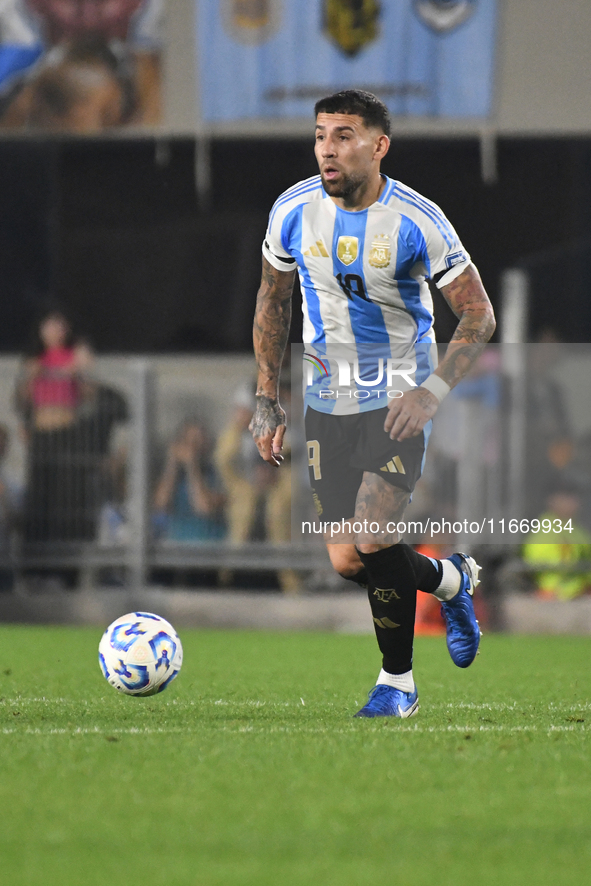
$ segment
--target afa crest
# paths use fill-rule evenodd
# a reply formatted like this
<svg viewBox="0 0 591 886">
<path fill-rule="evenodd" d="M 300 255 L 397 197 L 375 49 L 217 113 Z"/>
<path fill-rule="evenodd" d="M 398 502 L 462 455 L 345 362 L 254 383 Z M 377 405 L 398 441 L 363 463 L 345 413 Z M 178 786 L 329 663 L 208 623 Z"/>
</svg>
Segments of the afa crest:
<svg viewBox="0 0 591 886">
<path fill-rule="evenodd" d="M 378 268 L 385 268 L 390 264 L 391 256 L 390 239 L 388 235 L 379 235 L 372 241 L 368 259 L 371 266 Z"/>
<path fill-rule="evenodd" d="M 381 11 L 380 3 L 376 0 L 324 0 L 323 4 L 324 18 L 324 29 L 341 50 L 350 57 L 357 55 L 364 47 L 376 40 L 379 35 L 379 19 Z"/>
<path fill-rule="evenodd" d="M 350 236 L 340 236 L 337 245 L 337 256 L 340 261 L 347 266 L 351 264 L 356 260 L 358 253 L 358 238 Z"/>
<path fill-rule="evenodd" d="M 377 587 L 372 591 L 373 595 L 377 598 L 379 602 L 385 603 L 389 603 L 394 599 L 401 600 L 395 589 L 382 589 Z"/>
<path fill-rule="evenodd" d="M 237 42 L 249 44 L 259 44 L 268 39 L 276 29 L 279 23 L 279 0 L 222 0 L 223 8 L 223 16 L 226 28 Z"/>
</svg>

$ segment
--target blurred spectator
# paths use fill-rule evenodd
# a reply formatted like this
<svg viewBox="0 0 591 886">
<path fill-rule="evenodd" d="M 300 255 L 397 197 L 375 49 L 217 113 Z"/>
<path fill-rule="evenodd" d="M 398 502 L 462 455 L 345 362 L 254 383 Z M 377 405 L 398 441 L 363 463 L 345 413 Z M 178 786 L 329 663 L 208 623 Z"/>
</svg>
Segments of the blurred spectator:
<svg viewBox="0 0 591 886">
<path fill-rule="evenodd" d="M 6 474 L 4 463 L 8 451 L 10 442 L 10 433 L 6 425 L 0 423 L 0 592 L 11 590 L 13 586 L 13 573 L 10 567 L 11 541 L 11 536 L 18 523 L 22 507 L 22 490 L 16 482 Z"/>
<path fill-rule="evenodd" d="M 25 542 L 38 542 L 76 540 L 93 538 L 95 517 L 88 506 L 89 482 L 87 467 L 79 458 L 79 441 L 75 432 L 78 407 L 93 397 L 94 387 L 87 376 L 94 360 L 87 344 L 74 338 L 70 323 L 62 312 L 53 310 L 43 316 L 35 330 L 35 341 L 30 355 L 25 359 L 23 371 L 16 388 L 16 403 L 22 417 L 28 449 L 27 476 L 23 523 Z"/>
<path fill-rule="evenodd" d="M 470 449 L 475 447 L 479 454 L 480 469 L 477 478 L 471 477 L 472 484 L 471 497 L 472 506 L 478 509 L 483 503 L 486 492 L 487 475 L 493 475 L 500 457 L 501 439 L 499 414 L 501 398 L 500 353 L 497 348 L 488 346 L 468 374 L 457 387 L 453 389 L 434 422 L 429 444 L 433 449 L 433 460 L 427 463 L 423 484 L 418 484 L 414 499 L 419 500 L 424 491 L 421 487 L 427 485 L 432 498 L 421 506 L 426 514 L 434 508 L 447 519 L 454 519 L 460 493 L 463 460 Z M 460 518 L 472 517 L 467 513 L 461 513 Z"/>
<path fill-rule="evenodd" d="M 522 555 L 525 562 L 533 566 L 540 564 L 573 564 L 591 562 L 591 534 L 579 525 L 576 520 L 581 504 L 580 491 L 575 484 L 563 480 L 557 483 L 548 497 L 546 510 L 539 516 L 540 526 L 539 531 L 530 533 L 523 547 Z M 556 572 L 546 570 L 535 573 L 536 588 L 540 596 L 566 600 L 571 599 L 591 590 L 591 572 Z"/>
<path fill-rule="evenodd" d="M 215 461 L 224 485 L 227 496 L 226 513 L 228 525 L 228 536 L 230 541 L 236 544 L 243 543 L 251 537 L 257 502 L 260 492 L 259 483 L 260 477 L 257 473 L 260 457 L 248 428 L 254 408 L 254 394 L 250 389 L 244 388 L 237 393 L 234 402 L 234 411 L 230 422 L 220 435 L 215 452 Z"/>
<path fill-rule="evenodd" d="M 583 526 L 588 529 L 591 529 L 591 432 L 587 431 L 580 436 L 576 442 L 575 453 L 573 460 L 567 469 L 569 476 L 576 477 L 581 486 L 582 498 L 581 509 L 579 513 L 579 518 Z"/>
<path fill-rule="evenodd" d="M 224 498 L 211 457 L 212 449 L 208 434 L 199 419 L 192 418 L 184 421 L 169 446 L 165 466 L 157 485 L 154 500 L 155 510 L 154 521 L 156 532 L 170 540 L 198 542 L 220 540 L 225 534 L 223 511 Z"/>
<path fill-rule="evenodd" d="M 79 444 L 80 459 L 86 460 L 89 470 L 93 470 L 95 479 L 93 486 L 96 497 L 96 503 L 93 509 L 97 515 L 98 522 L 97 537 L 102 545 L 121 544 L 129 541 L 126 514 L 126 500 L 128 441 L 128 430 L 126 424 L 130 415 L 126 399 L 118 390 L 100 383 L 91 401 L 76 422 L 75 434 Z"/>
<path fill-rule="evenodd" d="M 528 454 L 526 465 L 526 483 L 528 510 L 529 514 L 537 514 L 543 508 L 550 490 L 573 459 L 574 453 L 573 436 L 564 389 L 552 374 L 565 354 L 553 330 L 547 327 L 540 335 L 539 341 L 528 349 L 529 365 L 527 392 L 527 413 L 526 450 Z"/>
<path fill-rule="evenodd" d="M 291 450 L 288 431 L 285 438 L 283 452 L 284 460 L 279 470 L 262 462 L 248 428 L 254 409 L 254 388 L 246 387 L 237 392 L 234 403 L 234 412 L 229 423 L 220 436 L 216 450 L 215 459 L 227 493 L 227 515 L 229 540 L 236 544 L 242 544 L 252 538 L 256 531 L 258 518 L 262 514 L 263 533 L 267 541 L 275 543 L 289 542 L 291 538 Z M 280 570 L 279 580 L 282 590 L 287 593 L 297 593 L 300 589 L 299 579 L 294 570 Z M 288 415 L 289 428 L 290 389 L 288 381 L 283 381 L 280 392 L 281 402 Z"/>
<path fill-rule="evenodd" d="M 87 344 L 74 338 L 70 322 L 61 310 L 51 310 L 43 316 L 35 327 L 33 344 L 24 364 L 24 372 L 17 385 L 16 400 L 27 429 L 42 430 L 53 430 L 71 425 L 75 421 L 76 410 L 88 390 L 84 377 L 92 366 L 93 356 Z"/>
</svg>

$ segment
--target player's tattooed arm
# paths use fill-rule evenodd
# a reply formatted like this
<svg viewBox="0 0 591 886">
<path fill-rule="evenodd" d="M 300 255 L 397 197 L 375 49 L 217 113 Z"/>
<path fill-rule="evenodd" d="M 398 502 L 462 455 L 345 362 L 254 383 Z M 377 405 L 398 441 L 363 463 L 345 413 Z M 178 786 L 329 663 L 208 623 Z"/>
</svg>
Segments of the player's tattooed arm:
<svg viewBox="0 0 591 886">
<path fill-rule="evenodd" d="M 284 272 L 276 270 L 263 256 L 262 277 L 257 299 L 253 329 L 253 341 L 258 370 L 255 411 L 250 428 L 262 458 L 273 465 L 279 466 L 282 460 L 281 452 L 285 430 L 285 413 L 279 404 L 278 391 L 281 365 L 288 339 L 291 317 L 292 295 L 295 275 L 295 271 Z"/>
<path fill-rule="evenodd" d="M 454 280 L 441 289 L 446 300 L 458 318 L 459 322 L 446 351 L 445 357 L 438 367 L 437 372 L 452 389 L 464 377 L 481 353 L 494 332 L 496 324 L 493 309 L 482 283 L 479 273 L 474 265 L 471 265 Z"/>
<path fill-rule="evenodd" d="M 458 318 L 459 322 L 445 355 L 435 372 L 452 388 L 463 378 L 482 351 L 496 328 L 493 310 L 476 268 L 471 265 L 453 281 L 441 290 L 448 303 Z M 391 438 L 400 441 L 420 434 L 426 424 L 436 413 L 439 403 L 438 398 L 428 389 L 419 387 L 405 393 L 401 398 L 392 401 L 389 406 L 384 428 Z"/>
</svg>

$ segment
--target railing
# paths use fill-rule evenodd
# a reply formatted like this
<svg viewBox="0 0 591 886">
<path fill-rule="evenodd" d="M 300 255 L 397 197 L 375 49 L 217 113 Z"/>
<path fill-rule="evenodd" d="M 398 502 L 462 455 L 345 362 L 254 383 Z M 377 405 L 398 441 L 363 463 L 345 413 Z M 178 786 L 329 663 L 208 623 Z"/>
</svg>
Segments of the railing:
<svg viewBox="0 0 591 886">
<path fill-rule="evenodd" d="M 229 586 L 228 573 L 295 572 L 301 579 L 315 570 L 328 570 L 329 564 L 322 538 L 270 538 L 260 526 L 239 542 L 229 533 L 215 541 L 207 538 L 187 540 L 162 535 L 155 518 L 155 492 L 178 425 L 195 414 L 211 434 L 210 459 L 215 464 L 216 442 L 248 402 L 248 385 L 254 376 L 251 356 L 213 357 L 192 358 L 98 358 L 91 397 L 79 410 L 73 426 L 60 435 L 39 435 L 22 421 L 12 399 L 21 361 L 5 358 L 0 361 L 0 424 L 7 426 L 11 446 L 0 467 L 0 484 L 21 486 L 21 501 L 16 514 L 0 522 L 0 570 L 15 572 L 18 590 L 26 591 L 30 575 L 71 570 L 79 585 L 98 585 L 105 570 L 117 570 L 117 580 L 138 589 L 150 581 L 154 570 L 208 570 L 226 574 L 220 585 Z M 541 364 L 529 347 L 506 343 L 493 348 L 466 387 L 444 401 L 435 420 L 425 470 L 407 515 L 498 521 L 512 517 L 532 518 L 539 514 L 545 477 L 532 473 L 532 464 L 541 463 L 553 436 L 533 433 L 528 385 Z M 591 398 L 586 381 L 591 373 L 591 348 L 558 345 L 544 371 L 559 395 L 557 408 L 568 418 L 568 442 L 559 476 L 581 481 L 580 521 L 586 526 L 591 516 L 589 505 L 590 471 L 584 442 L 591 437 Z M 405 537 L 407 541 L 443 542 L 473 547 L 480 544 L 516 545 L 524 540 L 523 533 L 484 538 L 457 531 L 451 538 Z M 244 481 L 256 486 L 255 474 L 262 464 L 247 433 L 242 433 L 240 445 L 248 450 L 242 469 Z M 293 444 L 292 481 L 303 489 L 307 467 L 299 462 L 306 447 Z M 43 442 L 54 444 L 60 445 L 41 469 L 38 462 Z M 521 571 L 541 571 L 536 567 L 523 566 Z M 60 500 L 68 513 L 58 515 Z M 509 576 L 519 571 L 513 563 Z M 225 488 L 227 501 L 233 491 Z M 35 490 L 33 483 L 47 484 Z"/>
<path fill-rule="evenodd" d="M 154 495 L 166 451 L 183 421 L 201 422 L 211 437 L 210 450 L 206 455 L 208 463 L 215 463 L 215 441 L 233 419 L 237 401 L 243 402 L 253 366 L 251 357 L 155 358 L 121 358 L 100 358 L 89 383 L 94 390 L 88 402 L 80 407 L 73 423 L 57 433 L 39 431 L 22 421 L 14 404 L 14 391 L 22 364 L 12 359 L 0 360 L 0 407 L 11 445 L 2 469 L 21 490 L 20 511 L 5 529 L 5 546 L 0 552 L 0 568 L 15 574 L 17 591 L 26 592 L 30 577 L 71 571 L 77 586 L 97 586 L 106 570 L 117 571 L 118 580 L 133 588 L 144 587 L 156 569 L 225 571 L 224 584 L 228 585 L 228 573 L 308 572 L 328 567 L 328 558 L 323 545 L 292 545 L 288 539 L 280 543 L 254 539 L 238 543 L 228 536 L 215 542 L 197 539 L 184 541 L 163 537 L 155 515 Z M 241 443 L 253 447 L 253 463 L 259 458 L 251 438 Z"/>
</svg>

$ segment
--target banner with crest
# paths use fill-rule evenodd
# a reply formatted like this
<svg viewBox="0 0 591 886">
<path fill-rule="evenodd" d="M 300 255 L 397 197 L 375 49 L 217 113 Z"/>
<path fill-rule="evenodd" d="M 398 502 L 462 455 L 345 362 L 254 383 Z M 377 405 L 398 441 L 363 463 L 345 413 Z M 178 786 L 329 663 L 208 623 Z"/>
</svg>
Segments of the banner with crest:
<svg viewBox="0 0 591 886">
<path fill-rule="evenodd" d="M 318 98 L 344 88 L 361 87 L 378 94 L 394 115 L 448 118 L 485 118 L 490 115 L 493 93 L 497 0 L 198 0 L 197 30 L 201 113 L 205 122 L 257 119 L 310 117 L 312 105 Z"/>
</svg>

